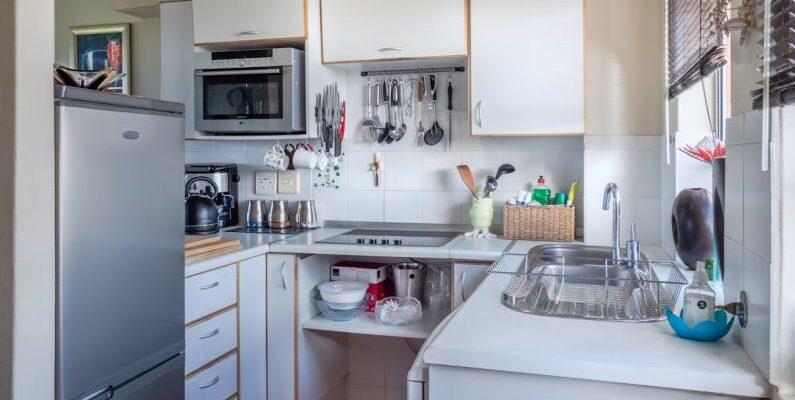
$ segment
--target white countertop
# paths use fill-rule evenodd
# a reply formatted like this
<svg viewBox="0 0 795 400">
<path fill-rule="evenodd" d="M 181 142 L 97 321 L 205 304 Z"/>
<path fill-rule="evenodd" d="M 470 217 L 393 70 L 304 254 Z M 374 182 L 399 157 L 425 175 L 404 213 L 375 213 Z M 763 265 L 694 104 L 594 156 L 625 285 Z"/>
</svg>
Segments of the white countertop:
<svg viewBox="0 0 795 400">
<path fill-rule="evenodd" d="M 676 337 L 666 322 L 652 323 L 628 323 L 576 320 L 523 314 L 504 307 L 500 301 L 501 291 L 493 277 L 488 277 L 428 348 L 423 359 L 427 364 L 452 366 L 660 387 L 742 396 L 763 397 L 768 393 L 767 381 L 738 343 L 728 337 L 713 343 L 694 342 Z M 643 248 L 651 258 L 660 259 L 666 254 L 657 248 Z M 522 246 L 516 250 L 519 254 L 526 249 Z"/>
<path fill-rule="evenodd" d="M 228 232 L 221 232 L 219 235 L 223 238 L 239 238 L 242 246 L 240 250 L 185 265 L 185 277 L 198 274 L 221 265 L 225 265 L 266 253 L 269 251 L 269 244 L 289 237 L 291 236 L 285 235 L 263 234 Z"/>
</svg>

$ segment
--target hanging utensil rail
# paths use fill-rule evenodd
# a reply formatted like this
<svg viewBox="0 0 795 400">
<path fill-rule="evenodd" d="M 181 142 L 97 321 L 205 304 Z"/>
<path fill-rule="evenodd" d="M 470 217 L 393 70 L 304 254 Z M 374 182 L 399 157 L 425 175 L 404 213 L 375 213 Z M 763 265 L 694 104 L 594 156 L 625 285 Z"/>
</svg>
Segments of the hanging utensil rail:
<svg viewBox="0 0 795 400">
<path fill-rule="evenodd" d="M 393 70 L 384 70 L 362 71 L 360 75 L 364 77 L 368 76 L 391 75 L 417 74 L 422 73 L 429 73 L 452 72 L 464 72 L 466 68 L 462 66 L 460 67 L 436 68 L 405 69 Z"/>
</svg>

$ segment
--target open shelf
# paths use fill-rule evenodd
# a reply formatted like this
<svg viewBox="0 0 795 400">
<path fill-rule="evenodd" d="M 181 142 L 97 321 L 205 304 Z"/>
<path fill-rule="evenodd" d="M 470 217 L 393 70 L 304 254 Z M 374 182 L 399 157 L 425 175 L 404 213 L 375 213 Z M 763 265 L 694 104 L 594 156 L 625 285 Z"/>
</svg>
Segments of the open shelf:
<svg viewBox="0 0 795 400">
<path fill-rule="evenodd" d="M 424 312 L 421 320 L 413 324 L 402 326 L 391 326 L 382 324 L 375 320 L 373 312 L 366 312 L 349 321 L 333 321 L 326 318 L 320 313 L 302 324 L 302 328 L 313 330 L 339 332 L 369 335 L 424 339 L 428 337 L 433 330 L 445 316 Z"/>
</svg>

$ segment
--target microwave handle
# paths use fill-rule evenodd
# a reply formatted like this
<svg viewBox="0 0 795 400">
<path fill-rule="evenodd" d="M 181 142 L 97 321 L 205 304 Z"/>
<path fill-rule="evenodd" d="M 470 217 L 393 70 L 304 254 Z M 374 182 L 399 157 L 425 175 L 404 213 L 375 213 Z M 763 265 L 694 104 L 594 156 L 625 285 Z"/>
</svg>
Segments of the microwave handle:
<svg viewBox="0 0 795 400">
<path fill-rule="evenodd" d="M 277 68 L 272 68 L 268 69 L 255 69 L 214 71 L 208 71 L 196 70 L 195 73 L 196 76 L 219 76 L 242 75 L 272 74 L 277 74 L 281 73 L 281 69 Z"/>
</svg>

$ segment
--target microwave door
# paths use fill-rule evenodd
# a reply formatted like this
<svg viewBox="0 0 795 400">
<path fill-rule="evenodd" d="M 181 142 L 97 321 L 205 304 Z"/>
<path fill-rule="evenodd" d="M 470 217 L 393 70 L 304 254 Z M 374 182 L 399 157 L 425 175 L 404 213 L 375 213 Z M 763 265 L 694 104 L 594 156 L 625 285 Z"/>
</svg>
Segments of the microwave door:
<svg viewBox="0 0 795 400">
<path fill-rule="evenodd" d="M 292 131 L 291 86 L 286 87 L 285 82 L 291 82 L 290 68 L 270 68 L 266 69 L 196 71 L 197 104 L 196 123 L 199 130 L 211 132 L 287 132 Z"/>
</svg>

